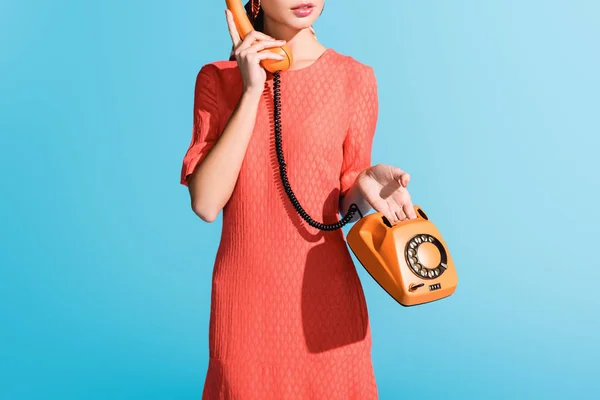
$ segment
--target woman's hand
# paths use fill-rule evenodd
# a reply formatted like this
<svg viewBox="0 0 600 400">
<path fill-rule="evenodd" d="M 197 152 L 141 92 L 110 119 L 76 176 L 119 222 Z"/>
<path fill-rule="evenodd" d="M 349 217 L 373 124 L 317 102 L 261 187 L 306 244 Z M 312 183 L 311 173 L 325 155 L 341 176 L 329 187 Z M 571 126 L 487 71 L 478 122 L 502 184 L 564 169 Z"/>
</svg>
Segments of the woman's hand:
<svg viewBox="0 0 600 400">
<path fill-rule="evenodd" d="M 285 58 L 278 54 L 268 51 L 262 52 L 259 51 L 272 47 L 279 47 L 286 43 L 284 40 L 277 40 L 263 33 L 254 30 L 247 34 L 242 41 L 239 35 L 231 11 L 227 9 L 226 14 L 229 31 L 233 44 L 233 49 L 243 80 L 243 90 L 248 91 L 262 93 L 264 89 L 264 84 L 266 80 L 266 71 L 259 63 L 265 59 L 281 60 Z"/>
<path fill-rule="evenodd" d="M 367 169 L 360 174 L 357 180 L 358 187 L 365 200 L 377 211 L 382 213 L 388 220 L 392 224 L 417 217 L 411 199 L 409 192 L 406 188 L 410 179 L 410 175 L 399 168 L 390 165 L 378 164 Z"/>
</svg>

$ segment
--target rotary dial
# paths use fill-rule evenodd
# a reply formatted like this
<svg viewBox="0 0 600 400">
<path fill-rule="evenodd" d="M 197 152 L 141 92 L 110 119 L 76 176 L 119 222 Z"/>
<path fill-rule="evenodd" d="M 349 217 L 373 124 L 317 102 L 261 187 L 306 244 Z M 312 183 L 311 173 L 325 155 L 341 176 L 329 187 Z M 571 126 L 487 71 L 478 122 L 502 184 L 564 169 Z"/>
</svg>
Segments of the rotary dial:
<svg viewBox="0 0 600 400">
<path fill-rule="evenodd" d="M 405 254 L 408 264 L 413 272 L 422 279 L 433 279 L 439 277 L 447 268 L 447 255 L 446 251 L 438 239 L 428 234 L 419 234 L 410 239 L 407 244 L 405 250 Z"/>
</svg>

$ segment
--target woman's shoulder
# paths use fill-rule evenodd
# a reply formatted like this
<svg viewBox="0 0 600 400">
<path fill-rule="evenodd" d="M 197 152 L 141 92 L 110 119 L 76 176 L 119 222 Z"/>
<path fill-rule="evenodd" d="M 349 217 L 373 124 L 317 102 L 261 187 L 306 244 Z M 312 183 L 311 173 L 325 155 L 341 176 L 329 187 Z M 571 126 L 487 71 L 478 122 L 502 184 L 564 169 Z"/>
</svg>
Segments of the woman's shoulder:
<svg viewBox="0 0 600 400">
<path fill-rule="evenodd" d="M 208 62 L 202 66 L 198 74 L 204 76 L 209 79 L 229 78 L 235 76 L 239 76 L 237 61 L 221 60 L 214 61 Z"/>
<path fill-rule="evenodd" d="M 334 48 L 329 48 L 339 61 L 347 63 L 347 64 L 355 66 L 359 68 L 370 68 L 370 66 L 366 63 L 361 61 L 354 56 L 345 53 Z"/>
<path fill-rule="evenodd" d="M 354 86 L 360 82 L 373 85 L 376 85 L 375 70 L 370 64 L 360 60 L 354 56 L 333 50 L 335 56 L 336 62 L 343 66 L 343 69 L 348 72 L 349 82 Z"/>
<path fill-rule="evenodd" d="M 211 87 L 213 91 L 223 93 L 231 93 L 234 88 L 241 85 L 241 77 L 237 63 L 235 60 L 231 61 L 227 60 L 217 60 L 203 64 L 197 74 L 196 80 L 197 86 Z M 223 91 L 224 88 L 228 90 Z"/>
<path fill-rule="evenodd" d="M 201 71 L 204 70 L 209 71 L 214 74 L 225 74 L 229 71 L 237 69 L 238 65 L 237 66 L 237 61 L 233 60 L 234 61 L 224 60 L 217 60 L 208 62 L 201 67 Z"/>
</svg>

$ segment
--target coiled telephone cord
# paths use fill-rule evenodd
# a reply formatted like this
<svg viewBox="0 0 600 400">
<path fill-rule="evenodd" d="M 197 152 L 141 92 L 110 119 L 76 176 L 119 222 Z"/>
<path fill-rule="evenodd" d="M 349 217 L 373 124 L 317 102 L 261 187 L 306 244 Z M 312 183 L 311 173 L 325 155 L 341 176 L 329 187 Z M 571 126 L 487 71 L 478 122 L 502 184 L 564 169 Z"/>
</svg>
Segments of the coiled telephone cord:
<svg viewBox="0 0 600 400">
<path fill-rule="evenodd" d="M 280 71 L 273 72 L 274 78 L 273 90 L 274 110 L 274 126 L 276 146 L 276 150 L 278 159 L 280 175 L 285 190 L 291 202 L 298 213 L 309 225 L 324 231 L 333 231 L 341 228 L 351 221 L 357 211 L 362 219 L 363 215 L 358 208 L 357 204 L 353 203 L 350 205 L 347 214 L 339 221 L 332 224 L 326 224 L 313 220 L 303 208 L 294 194 L 291 188 L 287 175 L 287 171 L 282 148 L 281 126 L 280 113 L 281 108 L 280 89 L 281 80 Z"/>
</svg>

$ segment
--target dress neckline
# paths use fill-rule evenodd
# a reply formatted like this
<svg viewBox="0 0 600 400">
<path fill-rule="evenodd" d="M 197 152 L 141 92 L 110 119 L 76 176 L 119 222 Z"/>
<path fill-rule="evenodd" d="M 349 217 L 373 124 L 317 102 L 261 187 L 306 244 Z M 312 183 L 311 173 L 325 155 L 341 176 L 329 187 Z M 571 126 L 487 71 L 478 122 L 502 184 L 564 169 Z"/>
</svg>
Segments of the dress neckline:
<svg viewBox="0 0 600 400">
<path fill-rule="evenodd" d="M 304 73 L 305 72 L 309 72 L 323 62 L 328 56 L 328 55 L 334 51 L 333 48 L 326 48 L 316 60 L 310 64 L 302 68 L 298 69 L 284 71 L 281 73 L 282 75 L 286 74 L 287 75 Z"/>
</svg>

